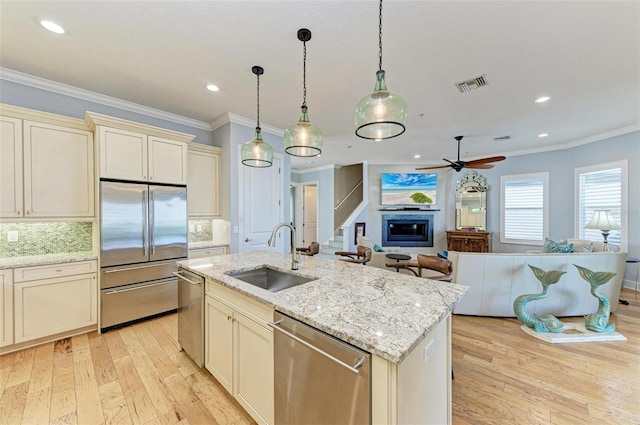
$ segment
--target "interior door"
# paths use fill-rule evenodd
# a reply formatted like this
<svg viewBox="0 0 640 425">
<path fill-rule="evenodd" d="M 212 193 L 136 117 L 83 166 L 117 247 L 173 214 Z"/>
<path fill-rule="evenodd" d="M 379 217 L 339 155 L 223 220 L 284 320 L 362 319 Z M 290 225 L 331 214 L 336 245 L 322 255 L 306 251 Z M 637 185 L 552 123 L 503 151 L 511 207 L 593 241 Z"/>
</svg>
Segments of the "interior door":
<svg viewBox="0 0 640 425">
<path fill-rule="evenodd" d="M 317 230 L 317 185 L 303 185 L 303 231 L 304 235 L 303 242 L 304 246 L 308 246 L 311 242 L 318 241 Z"/>
<path fill-rule="evenodd" d="M 245 252 L 265 250 L 284 252 L 284 246 L 289 246 L 289 232 L 286 228 L 279 230 L 275 248 L 269 247 L 267 242 L 275 225 L 283 220 L 283 193 L 284 180 L 281 170 L 282 156 L 275 154 L 272 167 L 261 168 L 249 167 L 241 165 L 242 169 L 241 179 L 242 203 L 240 211 L 242 227 L 239 236 L 239 252 Z"/>
</svg>

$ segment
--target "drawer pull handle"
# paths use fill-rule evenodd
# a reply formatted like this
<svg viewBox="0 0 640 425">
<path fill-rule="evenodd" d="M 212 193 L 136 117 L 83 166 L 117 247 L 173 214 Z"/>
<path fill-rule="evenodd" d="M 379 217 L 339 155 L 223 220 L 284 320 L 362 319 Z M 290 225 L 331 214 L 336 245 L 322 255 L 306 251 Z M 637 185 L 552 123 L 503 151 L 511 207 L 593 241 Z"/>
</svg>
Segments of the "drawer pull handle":
<svg viewBox="0 0 640 425">
<path fill-rule="evenodd" d="M 59 273 L 63 271 L 63 269 L 56 269 L 55 271 Z"/>
</svg>

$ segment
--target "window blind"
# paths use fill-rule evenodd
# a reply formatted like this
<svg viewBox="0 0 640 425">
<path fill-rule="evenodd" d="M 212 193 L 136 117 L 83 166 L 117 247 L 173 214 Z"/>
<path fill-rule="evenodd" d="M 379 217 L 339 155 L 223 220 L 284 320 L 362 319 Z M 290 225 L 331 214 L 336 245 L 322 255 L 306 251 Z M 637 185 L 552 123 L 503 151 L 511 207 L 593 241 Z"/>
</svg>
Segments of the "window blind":
<svg viewBox="0 0 640 425">
<path fill-rule="evenodd" d="M 622 168 L 613 168 L 611 169 L 580 173 L 578 177 L 578 225 L 579 235 L 580 239 L 602 240 L 602 233 L 598 230 L 584 228 L 594 215 L 594 211 L 602 209 L 611 210 L 613 216 L 617 223 L 621 224 L 622 196 Z M 618 230 L 611 230 L 608 237 L 608 241 L 615 244 L 620 244 L 621 240 L 621 232 Z"/>
<path fill-rule="evenodd" d="M 503 224 L 503 234 L 505 239 L 509 240 L 536 241 L 544 241 L 544 179 L 541 177 L 529 177 L 531 178 L 514 179 L 504 180 L 504 202 L 503 209 L 504 213 Z"/>
</svg>

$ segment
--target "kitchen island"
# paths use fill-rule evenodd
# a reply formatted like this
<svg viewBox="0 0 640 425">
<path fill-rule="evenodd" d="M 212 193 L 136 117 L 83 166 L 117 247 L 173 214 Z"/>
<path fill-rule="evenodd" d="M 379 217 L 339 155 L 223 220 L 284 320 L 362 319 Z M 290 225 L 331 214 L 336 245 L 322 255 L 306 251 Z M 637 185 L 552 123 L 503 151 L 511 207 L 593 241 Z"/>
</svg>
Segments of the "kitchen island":
<svg viewBox="0 0 640 425">
<path fill-rule="evenodd" d="M 333 260 L 311 257 L 304 258 L 299 270 L 293 273 L 316 279 L 307 283 L 278 292 L 270 292 L 230 276 L 226 273 L 267 266 L 284 271 L 291 271 L 291 255 L 270 252 L 254 252 L 211 257 L 178 262 L 180 266 L 206 278 L 207 303 L 222 301 L 224 309 L 230 306 L 230 313 L 225 313 L 229 323 L 245 317 L 254 319 L 250 326 L 259 326 L 272 333 L 264 321 L 273 321 L 273 311 L 277 310 L 350 344 L 372 354 L 372 423 L 451 423 L 451 358 L 450 313 L 467 289 L 463 286 L 417 278 L 380 269 Z M 219 371 L 220 367 L 207 362 L 206 366 L 259 423 L 273 423 L 272 399 L 256 403 L 263 406 L 252 411 L 254 406 L 244 404 L 247 398 L 234 389 L 238 386 L 238 365 L 234 363 L 234 372 L 228 380 Z M 217 338 L 220 332 L 205 318 L 205 333 L 207 341 Z M 262 397 L 269 378 L 268 372 L 263 378 Z M 268 335 L 265 335 L 265 346 L 268 350 Z M 207 359 L 216 353 L 204 353 Z M 235 298 L 228 302 L 226 295 Z M 207 350 L 213 351 L 207 342 Z"/>
</svg>

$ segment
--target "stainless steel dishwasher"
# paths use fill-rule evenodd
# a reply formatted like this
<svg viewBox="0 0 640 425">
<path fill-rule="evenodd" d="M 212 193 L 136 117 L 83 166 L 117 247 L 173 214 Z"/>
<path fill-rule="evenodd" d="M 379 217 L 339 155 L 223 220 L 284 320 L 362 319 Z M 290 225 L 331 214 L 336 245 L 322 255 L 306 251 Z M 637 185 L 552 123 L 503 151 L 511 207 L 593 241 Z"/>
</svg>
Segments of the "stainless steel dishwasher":
<svg viewBox="0 0 640 425">
<path fill-rule="evenodd" d="M 371 367 L 370 354 L 348 344 L 292 318 L 276 311 L 274 317 L 274 363 L 275 423 L 279 425 L 325 425 L 371 424 L 371 387 L 370 383 Z"/>
<path fill-rule="evenodd" d="M 178 278 L 178 341 L 181 347 L 193 360 L 198 366 L 202 367 L 204 363 L 204 281 L 202 277 L 181 268 L 175 274 Z"/>
</svg>

